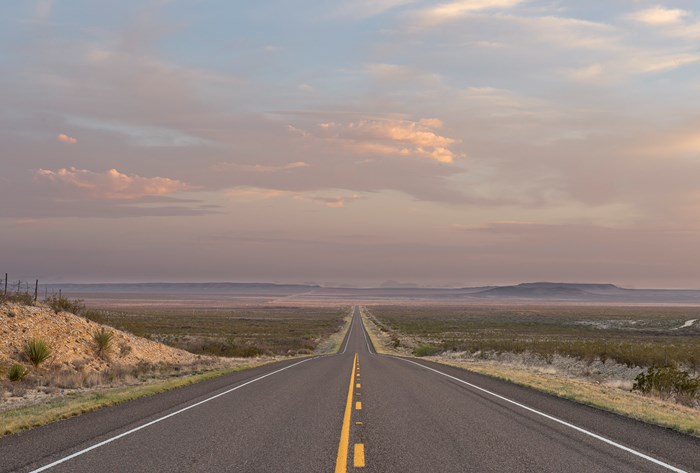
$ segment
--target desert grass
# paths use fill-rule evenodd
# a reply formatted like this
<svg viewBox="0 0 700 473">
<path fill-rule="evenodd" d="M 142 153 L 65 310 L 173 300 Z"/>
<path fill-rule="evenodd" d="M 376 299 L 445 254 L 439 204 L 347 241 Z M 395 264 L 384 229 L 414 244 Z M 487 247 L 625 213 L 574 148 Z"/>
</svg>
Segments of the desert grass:
<svg viewBox="0 0 700 473">
<path fill-rule="evenodd" d="M 0 412 L 0 435 L 8 435 L 99 409 L 103 407 L 119 404 L 136 399 L 161 393 L 174 389 L 246 369 L 264 365 L 276 360 L 268 360 L 236 367 L 211 371 L 143 385 L 100 389 L 96 391 L 76 394 L 59 398 L 46 403 Z"/>
<path fill-rule="evenodd" d="M 230 308 L 208 307 L 185 307 L 159 308 L 151 306 L 142 307 L 126 305 L 122 307 L 113 306 L 108 309 L 91 308 L 85 311 L 84 316 L 94 321 L 197 354 L 232 357 L 279 356 L 307 355 L 315 353 L 321 343 L 334 334 L 342 330 L 346 322 L 348 307 L 313 307 L 259 306 Z"/>
<path fill-rule="evenodd" d="M 315 350 L 314 354 L 333 354 L 338 352 L 346 335 L 347 334 L 352 321 L 353 309 L 349 308 L 343 322 L 341 328 L 329 336 L 318 344 Z"/>
<path fill-rule="evenodd" d="M 610 359 L 628 366 L 646 367 L 675 365 L 687 368 L 692 373 L 700 372 L 700 326 L 696 324 L 680 329 L 687 320 L 700 318 L 700 307 L 548 306 L 433 306 L 423 307 L 384 306 L 371 308 L 370 312 L 379 328 L 386 333 L 395 333 L 406 339 L 414 350 L 420 346 L 423 353 L 447 352 L 451 351 L 533 353 L 545 357 L 556 355 L 569 356 L 589 361 Z"/>
<path fill-rule="evenodd" d="M 591 379 L 579 378 L 551 372 L 543 372 L 534 367 L 523 365 L 511 365 L 495 360 L 461 360 L 444 355 L 427 357 L 429 360 L 498 378 L 580 403 L 619 414 L 645 422 L 670 428 L 688 434 L 700 436 L 700 410 L 685 406 L 666 400 L 647 396 L 621 388 L 612 382 L 602 384 Z M 415 338 L 405 338 L 399 333 L 390 329 L 370 311 L 363 308 L 361 315 L 370 338 L 378 353 L 402 356 L 413 356 L 415 347 L 420 345 Z M 396 348 L 394 340 L 400 339 L 400 345 Z"/>
<path fill-rule="evenodd" d="M 549 394 L 653 424 L 673 429 L 691 435 L 700 436 L 700 410 L 661 399 L 647 396 L 610 386 L 596 384 L 589 381 L 507 366 L 492 362 L 458 361 L 437 356 L 427 358 L 429 360 L 498 378 L 524 386 L 530 387 Z"/>
</svg>

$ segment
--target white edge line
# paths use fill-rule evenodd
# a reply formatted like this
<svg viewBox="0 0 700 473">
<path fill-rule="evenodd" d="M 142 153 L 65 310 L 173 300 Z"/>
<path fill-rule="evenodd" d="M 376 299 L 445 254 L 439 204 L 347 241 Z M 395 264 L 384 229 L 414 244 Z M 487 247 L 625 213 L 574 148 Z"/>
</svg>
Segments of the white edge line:
<svg viewBox="0 0 700 473">
<path fill-rule="evenodd" d="M 340 354 L 345 354 L 345 353 L 347 349 L 351 333 L 353 328 L 355 316 L 354 318 L 354 306 L 353 308 L 353 315 L 351 321 L 350 329 L 348 333 L 344 349 L 343 350 Z"/>
<path fill-rule="evenodd" d="M 306 359 L 251 380 L 225 391 L 186 407 L 161 417 L 142 425 L 100 442 L 96 444 L 39 468 L 31 471 L 30 473 L 37 473 L 51 468 L 90 451 L 98 448 L 126 436 L 157 423 L 193 408 L 217 398 L 237 390 L 245 386 L 277 373 L 311 360 L 315 358 L 308 358 Z"/>
<path fill-rule="evenodd" d="M 367 346 L 368 350 L 370 354 L 373 354 L 371 347 L 370 349 L 370 344 L 369 344 L 367 332 L 363 322 L 362 323 L 361 313 L 360 315 L 360 322 L 362 327 L 363 333 Z"/>
<path fill-rule="evenodd" d="M 417 365 L 423 368 L 437 373 L 462 383 L 531 412 L 573 429 L 584 434 L 592 437 L 644 459 L 675 472 L 680 473 L 687 473 L 687 472 L 635 450 L 615 442 L 604 437 L 560 419 L 522 404 L 468 382 L 440 371 L 411 360 L 389 355 L 390 357 Z"/>
</svg>

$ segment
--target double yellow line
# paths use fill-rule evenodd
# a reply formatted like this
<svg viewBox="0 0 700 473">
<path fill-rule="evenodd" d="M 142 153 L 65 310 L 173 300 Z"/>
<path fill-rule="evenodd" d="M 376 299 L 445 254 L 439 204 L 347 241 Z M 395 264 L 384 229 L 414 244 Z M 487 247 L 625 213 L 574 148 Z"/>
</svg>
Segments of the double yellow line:
<svg viewBox="0 0 700 473">
<path fill-rule="evenodd" d="M 359 364 L 358 355 L 356 352 L 353 362 L 349 385 L 346 405 L 341 432 L 336 462 L 335 473 L 347 473 L 347 465 L 350 436 L 350 425 L 353 407 L 353 396 L 354 388 L 360 388 L 360 383 L 355 383 L 356 376 L 359 376 Z M 364 444 L 360 443 L 354 444 L 353 461 L 353 467 L 365 467 Z M 362 406 L 359 400 L 355 404 L 355 410 L 361 410 Z"/>
</svg>

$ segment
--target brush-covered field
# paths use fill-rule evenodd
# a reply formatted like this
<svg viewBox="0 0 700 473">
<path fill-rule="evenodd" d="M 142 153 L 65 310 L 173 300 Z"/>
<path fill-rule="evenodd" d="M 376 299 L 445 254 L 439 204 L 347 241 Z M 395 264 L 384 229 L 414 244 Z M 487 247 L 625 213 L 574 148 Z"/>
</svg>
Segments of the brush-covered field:
<svg viewBox="0 0 700 473">
<path fill-rule="evenodd" d="M 183 307 L 171 306 L 160 308 L 149 305 L 141 307 L 130 305 L 125 307 L 91 308 L 83 315 L 95 321 L 198 354 L 238 357 L 249 357 L 263 355 L 292 355 L 309 354 L 319 349 L 319 344 L 341 329 L 349 312 L 348 307 L 293 307 L 271 306 L 233 307 Z"/>
<path fill-rule="evenodd" d="M 526 352 L 544 357 L 559 355 L 593 361 L 610 359 L 625 365 L 643 367 L 675 365 L 696 373 L 700 368 L 700 307 L 572 306 L 431 306 L 377 306 L 368 308 L 382 330 L 392 335 L 394 346 L 400 347 L 403 335 L 414 341 L 413 346 L 407 347 L 416 355 L 421 356 L 453 351 L 466 352 L 500 352 L 521 353 Z"/>
</svg>

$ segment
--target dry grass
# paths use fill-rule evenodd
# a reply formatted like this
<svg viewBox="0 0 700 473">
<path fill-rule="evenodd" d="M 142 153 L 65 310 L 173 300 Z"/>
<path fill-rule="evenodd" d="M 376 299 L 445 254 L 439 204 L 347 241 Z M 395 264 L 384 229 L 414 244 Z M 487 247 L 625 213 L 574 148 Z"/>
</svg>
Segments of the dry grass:
<svg viewBox="0 0 700 473">
<path fill-rule="evenodd" d="M 560 397 L 633 418 L 645 422 L 675 429 L 684 433 L 700 436 L 700 410 L 622 389 L 613 382 L 599 384 L 590 379 L 583 379 L 552 372 L 541 372 L 536 368 L 519 365 L 515 366 L 492 360 L 475 361 L 471 360 L 460 360 L 444 356 L 437 356 L 426 358 L 436 362 L 491 376 L 536 389 Z M 413 347 L 406 347 L 416 342 L 410 338 L 401 338 L 401 346 L 395 348 L 393 341 L 398 335 L 389 331 L 369 312 L 363 309 L 361 315 L 370 338 L 378 353 L 412 357 Z M 628 383 L 620 383 L 626 388 Z"/>
<path fill-rule="evenodd" d="M 338 352 L 343 341 L 349 329 L 352 320 L 353 310 L 351 307 L 347 313 L 346 317 L 344 319 L 341 329 L 335 332 L 319 343 L 316 348 L 314 354 L 333 354 Z"/>
<path fill-rule="evenodd" d="M 143 397 L 152 395 L 245 369 L 266 364 L 264 361 L 247 365 L 215 371 L 137 386 L 108 388 L 97 391 L 80 393 L 55 399 L 46 403 L 0 412 L 0 435 L 8 435 L 88 412 L 94 411 L 100 408 L 121 403 Z"/>
<path fill-rule="evenodd" d="M 291 356 L 315 353 L 320 343 L 343 328 L 348 307 L 251 306 L 226 308 L 205 306 L 160 308 L 153 306 L 137 306 L 126 304 L 122 306 L 113 305 L 107 309 L 92 308 L 84 313 L 85 318 L 196 354 L 232 357 L 281 356 Z"/>
<path fill-rule="evenodd" d="M 456 361 L 440 357 L 428 357 L 429 360 L 506 380 L 518 384 L 534 388 L 552 395 L 620 414 L 649 423 L 671 428 L 684 433 L 700 436 L 700 410 L 624 390 L 614 386 L 599 385 L 588 381 L 566 377 L 554 374 L 547 374 L 500 365 L 492 362 Z"/>
<path fill-rule="evenodd" d="M 18 383 L 6 382 L 0 386 L 3 397 L 12 397 L 30 405 L 12 408 L 5 404 L 5 410 L 0 411 L 0 436 L 14 433 L 112 405 L 159 393 L 233 372 L 279 361 L 280 357 L 268 357 L 245 361 L 237 360 L 237 366 L 213 370 L 220 365 L 203 362 L 197 365 L 185 366 L 163 363 L 158 364 L 142 363 L 135 366 L 113 365 L 105 372 L 97 372 L 78 369 L 63 369 L 56 367 L 43 371 L 40 377 Z M 345 311 L 342 324 L 336 326 L 338 330 L 316 341 L 317 354 L 336 353 L 350 326 L 352 311 Z M 130 345 L 123 344 L 119 346 L 119 352 L 130 351 Z M 285 328 L 289 329 L 290 320 L 284 320 Z"/>
</svg>

